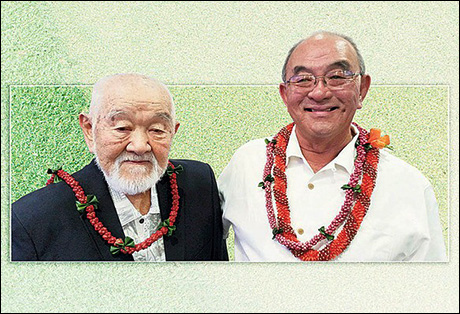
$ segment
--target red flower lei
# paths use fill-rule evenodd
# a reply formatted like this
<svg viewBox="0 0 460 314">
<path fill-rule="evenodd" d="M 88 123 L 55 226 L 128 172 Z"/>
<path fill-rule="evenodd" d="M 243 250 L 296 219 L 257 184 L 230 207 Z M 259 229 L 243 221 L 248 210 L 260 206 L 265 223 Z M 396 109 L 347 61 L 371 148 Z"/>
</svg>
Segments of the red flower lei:
<svg viewBox="0 0 460 314">
<path fill-rule="evenodd" d="M 148 248 L 156 241 L 165 235 L 170 236 L 176 229 L 175 222 L 179 208 L 179 196 L 176 175 L 183 170 L 180 165 L 176 168 L 169 160 L 167 173 L 170 177 L 170 182 L 172 197 L 172 207 L 170 213 L 169 218 L 161 223 L 157 231 L 152 234 L 149 238 L 138 244 L 134 244 L 134 240 L 127 236 L 124 240 L 120 238 L 115 238 L 99 220 L 96 215 L 96 210 L 98 202 L 94 195 L 90 195 L 86 196 L 82 188 L 76 180 L 69 174 L 61 169 L 54 171 L 48 169 L 48 173 L 52 174 L 51 178 L 47 181 L 46 185 L 53 183 L 56 176 L 60 178 L 71 187 L 77 199 L 77 210 L 80 212 L 86 211 L 86 216 L 94 228 L 102 237 L 105 241 L 111 245 L 110 250 L 113 255 L 119 253 L 130 254 Z"/>
<path fill-rule="evenodd" d="M 274 137 L 272 141 L 266 140 L 267 146 L 267 162 L 263 174 L 264 181 L 259 184 L 266 191 L 266 205 L 269 222 L 275 239 L 292 251 L 293 255 L 304 261 L 333 260 L 345 250 L 351 242 L 356 234 L 370 205 L 370 200 L 375 184 L 379 159 L 379 148 L 369 142 L 369 133 L 355 124 L 359 131 L 359 136 L 356 147 L 357 153 L 354 172 L 351 176 L 349 183 L 342 187 L 346 192 L 345 201 L 340 212 L 327 228 L 323 227 L 319 228 L 320 233 L 313 237 L 310 241 L 303 243 L 299 241 L 291 225 L 290 211 L 286 192 L 287 188 L 286 167 L 286 150 L 294 123 L 282 128 Z M 322 250 L 312 249 L 316 244 L 326 238 L 329 242 Z M 272 201 L 272 194 L 271 185 L 274 181 L 273 192 L 277 210 L 277 217 L 275 217 Z M 333 234 L 345 220 L 345 225 L 335 239 Z M 361 184 L 358 183 L 361 178 Z"/>
</svg>

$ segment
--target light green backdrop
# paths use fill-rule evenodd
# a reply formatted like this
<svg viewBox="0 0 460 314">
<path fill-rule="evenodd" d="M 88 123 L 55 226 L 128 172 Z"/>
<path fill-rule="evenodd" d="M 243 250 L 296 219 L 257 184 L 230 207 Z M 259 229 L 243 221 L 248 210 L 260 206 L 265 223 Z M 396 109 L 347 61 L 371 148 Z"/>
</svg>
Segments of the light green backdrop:
<svg viewBox="0 0 460 314">
<path fill-rule="evenodd" d="M 1 252 L 2 312 L 50 311 L 95 312 L 181 312 L 246 311 L 251 312 L 318 311 L 454 311 L 458 306 L 458 3 L 429 2 L 416 3 L 298 2 L 191 3 L 125 2 L 27 2 L 15 3 L 6 1 L 1 4 L 2 52 L 1 90 L 2 94 L 2 247 Z M 21 185 L 35 175 L 38 187 L 46 177 L 37 170 L 51 155 L 41 149 L 39 145 L 57 146 L 63 140 L 44 133 L 38 126 L 48 123 L 62 108 L 56 105 L 71 99 L 86 99 L 90 85 L 104 75 L 125 72 L 137 72 L 157 77 L 169 85 L 178 105 L 178 114 L 183 120 L 172 155 L 209 161 L 218 175 L 234 149 L 246 140 L 270 134 L 288 120 L 276 91 L 285 54 L 295 42 L 319 29 L 341 32 L 355 39 L 366 61 L 367 69 L 374 81 L 366 103 L 370 111 L 361 110 L 356 119 L 366 127 L 377 126 L 390 133 L 397 149 L 395 154 L 420 168 L 434 185 L 440 206 L 443 225 L 450 255 L 450 262 L 442 264 L 281 264 L 209 263 L 123 264 L 95 263 L 9 263 L 9 206 L 22 190 L 33 189 Z M 75 127 L 72 121 L 55 119 L 50 132 L 58 133 Z M 75 166 L 82 161 L 69 151 L 61 157 Z M 83 85 L 76 91 L 73 87 L 21 86 L 19 85 Z M 84 104 L 80 101 L 65 117 L 77 112 Z M 89 158 L 80 142 L 74 149 Z M 20 123 L 22 118 L 36 122 L 37 126 Z M 69 141 L 78 140 L 78 133 L 74 132 Z M 28 143 L 29 151 L 20 150 Z M 9 112 L 9 97 L 13 106 Z"/>
</svg>

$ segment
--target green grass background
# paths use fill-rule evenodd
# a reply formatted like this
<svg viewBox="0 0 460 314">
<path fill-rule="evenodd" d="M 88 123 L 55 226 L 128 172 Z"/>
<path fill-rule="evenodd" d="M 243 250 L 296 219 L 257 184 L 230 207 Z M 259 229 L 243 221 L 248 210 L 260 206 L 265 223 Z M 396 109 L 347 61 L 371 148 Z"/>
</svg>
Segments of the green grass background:
<svg viewBox="0 0 460 314">
<path fill-rule="evenodd" d="M 176 105 L 177 118 L 182 124 L 174 140 L 170 157 L 194 159 L 209 163 L 214 169 L 216 176 L 220 174 L 236 149 L 250 140 L 273 135 L 284 125 L 290 123 L 290 119 L 280 98 L 276 86 L 170 86 Z M 75 172 L 88 163 L 94 157 L 87 150 L 78 122 L 78 113 L 87 112 L 92 86 L 12 86 L 10 91 L 11 101 L 11 201 L 44 186 L 48 177 L 46 169 L 62 166 L 66 171 Z M 358 111 L 356 122 L 366 128 L 377 127 L 390 136 L 395 155 L 415 166 L 432 182 L 438 200 L 440 216 L 446 244 L 448 233 L 448 131 L 448 88 L 437 86 L 412 87 L 390 86 L 376 86 L 371 89 L 364 103 L 364 109 Z M 228 240 L 229 256 L 233 261 L 233 233 Z"/>
<path fill-rule="evenodd" d="M 370 2 L 346 1 L 258 2 L 215 2 L 1 1 L 1 173 L 1 312 L 398 312 L 459 312 L 459 200 L 458 196 L 459 64 L 459 2 Z M 366 127 L 378 126 L 391 135 L 397 155 L 421 169 L 434 185 L 440 206 L 446 215 L 441 217 L 449 229 L 449 263 L 346 263 L 163 263 L 13 263 L 9 261 L 9 236 L 10 202 L 31 187 L 15 186 L 17 180 L 42 186 L 47 176 L 40 167 L 58 155 L 40 149 L 44 147 L 75 146 L 63 153 L 67 170 L 89 160 L 74 117 L 78 110 L 61 113 L 62 108 L 70 109 L 69 99 L 78 100 L 76 105 L 84 108 L 90 86 L 103 76 L 117 73 L 136 72 L 156 77 L 171 87 L 183 117 L 173 154 L 209 161 L 218 174 L 234 149 L 249 138 L 264 136 L 285 123 L 288 118 L 277 96 L 276 86 L 280 80 L 281 68 L 289 48 L 302 38 L 321 29 L 347 34 L 355 40 L 366 62 L 366 69 L 372 77 L 372 91 L 357 119 Z M 12 125 L 52 123 L 49 129 L 30 128 L 14 134 Z M 15 148 L 12 141 L 18 137 L 37 150 L 29 154 Z M 447 104 L 448 136 L 446 144 L 444 124 L 446 111 L 437 111 L 438 104 Z M 14 121 L 18 113 L 25 114 L 29 111 L 35 122 Z M 46 116 L 33 108 L 47 100 L 50 104 Z M 9 108 L 15 87 L 25 88 L 21 92 L 15 90 L 19 108 Z M 25 165 L 32 168 L 26 175 L 13 172 Z M 63 92 L 47 91 L 48 85 L 60 85 Z M 80 91 L 69 91 L 66 85 L 83 85 Z M 448 166 L 448 185 L 440 178 Z M 75 130 L 61 141 L 61 132 Z M 46 89 L 32 91 L 35 85 L 45 85 Z M 189 128 L 195 132 L 193 140 L 187 136 Z M 200 147 L 204 139 L 214 139 L 205 142 L 208 151 Z M 272 113 L 267 107 L 279 109 L 280 115 Z M 420 94 L 419 86 L 432 85 Z M 213 154 L 219 148 L 227 154 Z M 202 121 L 215 128 L 211 132 Z M 449 101 L 443 101 L 447 88 Z M 365 117 L 372 112 L 372 120 Z"/>
</svg>

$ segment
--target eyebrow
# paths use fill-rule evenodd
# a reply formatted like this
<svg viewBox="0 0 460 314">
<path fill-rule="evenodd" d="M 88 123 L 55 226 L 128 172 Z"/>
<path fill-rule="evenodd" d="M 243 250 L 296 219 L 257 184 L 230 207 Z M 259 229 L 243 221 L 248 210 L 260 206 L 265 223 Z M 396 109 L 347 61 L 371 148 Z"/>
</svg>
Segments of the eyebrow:
<svg viewBox="0 0 460 314">
<path fill-rule="evenodd" d="M 107 114 L 106 118 L 110 120 L 110 121 L 114 121 L 117 118 L 121 117 L 122 118 L 130 116 L 125 111 L 119 110 L 114 110 L 116 111 L 112 111 Z"/>
<path fill-rule="evenodd" d="M 162 119 L 167 121 L 168 122 L 172 122 L 172 117 L 169 113 L 163 112 L 161 112 L 159 113 L 154 116 L 155 118 L 158 117 Z"/>
<path fill-rule="evenodd" d="M 350 70 L 351 66 L 351 65 L 348 61 L 344 60 L 340 60 L 332 64 L 328 67 L 330 69 L 338 67 L 342 69 L 343 70 Z"/>
<path fill-rule="evenodd" d="M 339 60 L 341 61 L 337 61 L 331 64 L 327 67 L 327 71 L 337 67 L 343 70 L 348 70 L 351 68 L 351 64 L 348 61 L 344 60 Z M 304 66 L 295 66 L 293 70 L 295 76 L 296 75 L 299 73 L 304 72 L 312 73 L 311 69 L 308 68 Z"/>
<path fill-rule="evenodd" d="M 113 121 L 118 118 L 119 119 L 129 119 L 131 115 L 127 112 L 122 110 L 115 110 L 108 113 L 106 118 L 110 120 L 111 121 Z M 172 122 L 172 117 L 169 113 L 165 112 L 160 112 L 158 113 L 153 115 L 152 118 L 153 119 L 159 118 L 167 121 L 168 122 Z"/>
</svg>

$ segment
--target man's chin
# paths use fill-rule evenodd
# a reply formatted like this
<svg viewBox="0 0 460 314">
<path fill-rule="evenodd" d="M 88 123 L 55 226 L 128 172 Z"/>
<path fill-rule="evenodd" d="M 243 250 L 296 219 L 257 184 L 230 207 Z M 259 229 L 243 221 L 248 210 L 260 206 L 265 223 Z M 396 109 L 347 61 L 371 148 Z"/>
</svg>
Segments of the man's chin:
<svg viewBox="0 0 460 314">
<path fill-rule="evenodd" d="M 138 176 L 134 177 L 130 175 L 131 176 L 106 177 L 107 182 L 110 187 L 117 192 L 129 195 L 134 195 L 146 192 L 153 188 L 160 179 L 162 177 L 154 176 L 144 176 L 140 177 Z"/>
<path fill-rule="evenodd" d="M 144 173 L 139 175 L 130 173 L 131 174 L 120 174 L 119 178 L 117 179 L 122 180 L 124 181 L 122 182 L 126 182 L 130 184 L 134 184 L 137 182 L 143 182 L 146 180 L 152 180 L 152 176 L 151 174 L 148 175 Z M 157 181 L 156 180 L 156 176 L 153 180 Z"/>
</svg>

